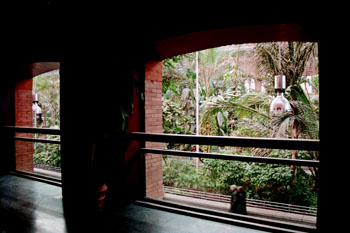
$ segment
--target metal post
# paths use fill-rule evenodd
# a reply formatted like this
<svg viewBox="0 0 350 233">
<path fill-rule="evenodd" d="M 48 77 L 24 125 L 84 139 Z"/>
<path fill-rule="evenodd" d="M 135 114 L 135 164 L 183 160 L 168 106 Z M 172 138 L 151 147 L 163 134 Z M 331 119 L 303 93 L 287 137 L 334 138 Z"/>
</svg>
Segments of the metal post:
<svg viewBox="0 0 350 233">
<path fill-rule="evenodd" d="M 198 137 L 199 133 L 199 90 L 198 92 L 199 86 L 199 70 L 198 57 L 199 55 L 197 50 L 196 55 L 196 65 L 195 69 L 196 73 L 196 134 Z M 196 158 L 196 171 L 198 174 L 199 166 L 199 158 Z M 196 148 L 196 152 L 199 152 L 199 146 L 197 143 Z"/>
</svg>

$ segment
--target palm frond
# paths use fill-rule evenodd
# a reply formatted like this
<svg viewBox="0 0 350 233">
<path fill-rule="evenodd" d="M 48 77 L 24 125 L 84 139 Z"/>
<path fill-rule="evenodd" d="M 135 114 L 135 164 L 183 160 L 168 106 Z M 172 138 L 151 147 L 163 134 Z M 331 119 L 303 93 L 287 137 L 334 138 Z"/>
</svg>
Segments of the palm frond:
<svg viewBox="0 0 350 233">
<path fill-rule="evenodd" d="M 248 115 L 259 117 L 270 120 L 270 116 L 263 110 L 248 105 L 243 101 L 247 101 L 247 95 L 242 98 L 242 96 L 226 96 L 225 98 L 219 95 L 219 96 L 212 97 L 208 100 L 202 103 L 201 108 L 202 115 L 201 116 L 201 125 L 205 125 L 211 120 L 211 116 L 215 116 L 220 112 L 222 113 L 226 111 L 231 115 L 235 115 L 236 117 L 241 119 Z"/>
<path fill-rule="evenodd" d="M 288 136 L 287 130 L 289 130 L 291 125 L 294 122 L 298 123 L 299 131 L 302 137 L 307 138 L 317 139 L 319 130 L 318 127 L 318 119 L 315 118 L 310 106 L 306 104 L 299 101 L 290 101 L 291 106 L 294 112 L 287 112 L 278 117 L 274 117 L 271 122 L 272 126 L 274 127 L 273 134 L 274 137 L 278 136 L 283 137 Z"/>
<path fill-rule="evenodd" d="M 313 54 L 316 44 L 308 42 L 275 42 L 273 43 L 261 43 L 256 46 L 256 52 L 255 59 L 257 62 L 257 66 L 261 73 L 265 74 L 276 75 L 281 73 L 285 75 L 287 80 L 287 86 L 292 85 L 299 84 L 301 80 L 303 74 L 307 63 L 310 59 Z"/>
</svg>

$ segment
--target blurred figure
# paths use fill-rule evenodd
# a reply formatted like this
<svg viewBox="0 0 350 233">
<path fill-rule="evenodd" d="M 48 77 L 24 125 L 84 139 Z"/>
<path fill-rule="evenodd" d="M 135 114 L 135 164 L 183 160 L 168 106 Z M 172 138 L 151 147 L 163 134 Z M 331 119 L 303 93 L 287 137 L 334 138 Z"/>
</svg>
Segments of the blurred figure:
<svg viewBox="0 0 350 233">
<path fill-rule="evenodd" d="M 244 191 L 242 186 L 231 185 L 230 190 L 232 191 L 231 198 L 231 205 L 230 212 L 234 213 L 243 214 L 247 214 L 246 205 L 246 196 L 245 191 Z"/>
</svg>

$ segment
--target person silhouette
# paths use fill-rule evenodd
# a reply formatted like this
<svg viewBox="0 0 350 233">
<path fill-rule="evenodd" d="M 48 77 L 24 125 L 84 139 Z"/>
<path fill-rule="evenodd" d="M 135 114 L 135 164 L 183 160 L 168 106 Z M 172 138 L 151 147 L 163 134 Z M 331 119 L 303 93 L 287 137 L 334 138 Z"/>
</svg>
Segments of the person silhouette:
<svg viewBox="0 0 350 233">
<path fill-rule="evenodd" d="M 242 186 L 237 187 L 236 185 L 232 185 L 231 184 L 230 189 L 232 192 L 231 197 L 231 201 L 230 212 L 234 213 L 243 214 L 247 214 L 246 205 L 246 196 L 245 191 L 244 191 Z"/>
</svg>

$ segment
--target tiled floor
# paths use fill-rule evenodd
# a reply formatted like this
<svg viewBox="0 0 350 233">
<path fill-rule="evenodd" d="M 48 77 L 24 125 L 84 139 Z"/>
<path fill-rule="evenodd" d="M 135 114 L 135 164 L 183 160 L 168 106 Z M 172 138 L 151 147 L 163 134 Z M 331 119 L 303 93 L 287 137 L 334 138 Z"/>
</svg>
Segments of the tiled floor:
<svg viewBox="0 0 350 233">
<path fill-rule="evenodd" d="M 56 186 L 51 185 L 10 175 L 0 175 L 0 233 L 7 233 L 14 232 L 18 233 L 25 232 L 37 232 L 41 233 L 52 232 L 57 233 L 68 232 L 65 219 L 63 213 L 61 188 Z M 230 225 L 187 216 L 135 205 L 130 205 L 124 208 L 118 209 L 101 219 L 99 223 L 104 225 L 98 230 L 92 230 L 96 232 L 178 232 L 247 232 L 261 232 L 254 230 Z"/>
<path fill-rule="evenodd" d="M 14 176 L 4 175 L 0 177 L 0 232 L 56 232 L 58 233 L 66 231 L 65 221 L 63 215 L 61 188 L 51 185 Z"/>
</svg>

